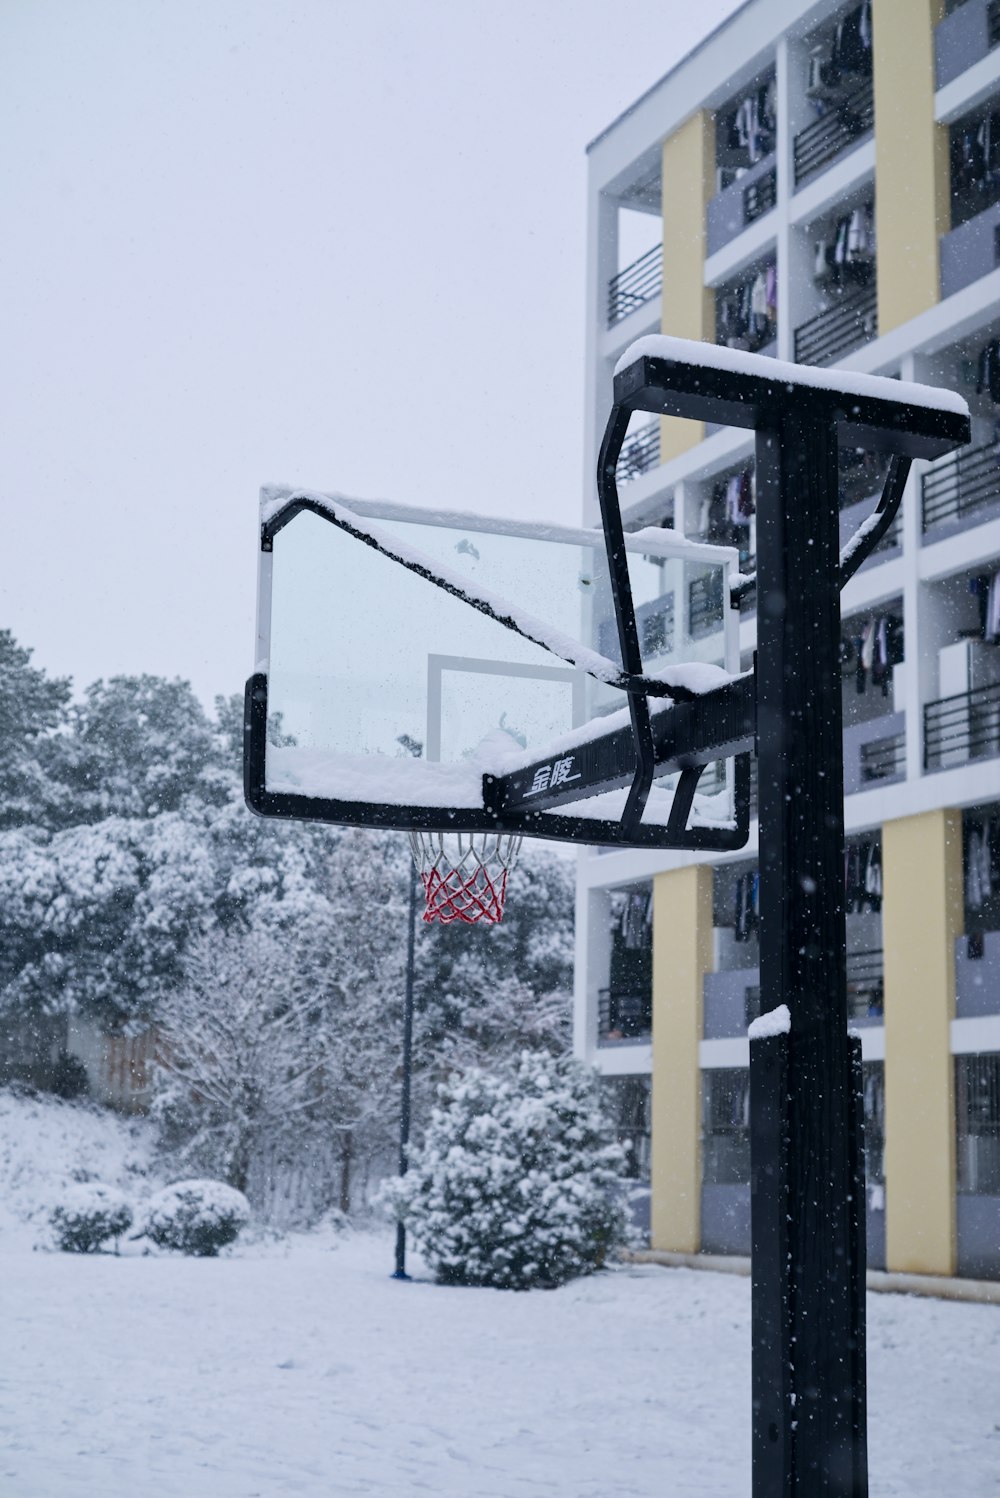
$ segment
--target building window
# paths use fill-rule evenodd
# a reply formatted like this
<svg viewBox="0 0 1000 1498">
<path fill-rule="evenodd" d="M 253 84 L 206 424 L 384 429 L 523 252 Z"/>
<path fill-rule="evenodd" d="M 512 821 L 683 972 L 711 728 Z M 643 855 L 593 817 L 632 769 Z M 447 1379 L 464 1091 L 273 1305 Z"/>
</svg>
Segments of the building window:
<svg viewBox="0 0 1000 1498">
<path fill-rule="evenodd" d="M 702 1099 L 703 1119 L 702 1142 L 702 1175 L 704 1185 L 746 1184 L 750 1181 L 749 1069 L 706 1069 L 702 1074 Z"/>
<path fill-rule="evenodd" d="M 1000 1053 L 967 1054 L 956 1058 L 956 1096 L 958 1188 L 959 1193 L 1000 1196 Z"/>
</svg>

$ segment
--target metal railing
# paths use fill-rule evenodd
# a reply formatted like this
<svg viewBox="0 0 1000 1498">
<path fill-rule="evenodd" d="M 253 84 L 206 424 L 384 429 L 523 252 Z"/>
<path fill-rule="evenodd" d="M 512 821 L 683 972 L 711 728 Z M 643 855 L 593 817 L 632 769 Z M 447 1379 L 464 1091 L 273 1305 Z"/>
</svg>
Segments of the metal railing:
<svg viewBox="0 0 1000 1498">
<path fill-rule="evenodd" d="M 795 330 L 795 362 L 817 365 L 831 364 L 842 355 L 877 336 L 877 290 L 873 283 L 840 296 L 834 304 Z"/>
<path fill-rule="evenodd" d="M 777 200 L 777 176 L 776 169 L 769 172 L 747 187 L 743 193 L 743 206 L 744 224 L 749 225 L 775 207 Z"/>
<path fill-rule="evenodd" d="M 906 756 L 906 746 L 905 733 L 900 733 L 863 743 L 860 748 L 860 769 L 862 782 L 876 782 L 905 776 Z"/>
<path fill-rule="evenodd" d="M 863 135 L 874 128 L 873 84 L 869 80 L 798 134 L 794 143 L 794 173 L 796 186 L 826 166 Z"/>
<path fill-rule="evenodd" d="M 1000 501 L 1000 445 L 993 443 L 981 447 L 965 449 L 930 467 L 922 477 L 922 525 L 925 532 L 935 525 L 954 520 L 959 520 L 985 506 Z"/>
<path fill-rule="evenodd" d="M 927 770 L 953 767 L 975 760 L 1000 756 L 1000 682 L 927 703 L 924 710 L 924 763 Z"/>
<path fill-rule="evenodd" d="M 598 1045 L 605 1045 L 623 1041 L 647 1040 L 652 1031 L 652 989 L 641 991 L 605 988 L 598 991 Z"/>
<path fill-rule="evenodd" d="M 658 295 L 662 285 L 662 244 L 653 247 L 611 279 L 608 286 L 607 321 L 610 328 L 632 312 Z"/>
<path fill-rule="evenodd" d="M 848 952 L 846 957 L 847 977 L 847 1004 L 849 1018 L 877 1017 L 884 1013 L 884 965 L 882 949 L 873 949 L 854 953 Z M 758 985 L 746 987 L 745 1016 L 748 1025 L 761 1014 L 761 991 Z"/>
<path fill-rule="evenodd" d="M 618 460 L 616 474 L 619 483 L 629 482 L 658 465 L 660 456 L 660 424 L 658 420 L 642 427 L 628 437 L 622 447 Z"/>
</svg>

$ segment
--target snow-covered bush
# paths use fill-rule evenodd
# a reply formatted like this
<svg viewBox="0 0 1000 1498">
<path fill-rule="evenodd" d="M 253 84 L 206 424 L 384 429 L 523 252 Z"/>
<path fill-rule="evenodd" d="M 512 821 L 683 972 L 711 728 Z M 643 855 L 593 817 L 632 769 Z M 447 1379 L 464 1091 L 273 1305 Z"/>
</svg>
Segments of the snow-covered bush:
<svg viewBox="0 0 1000 1498">
<path fill-rule="evenodd" d="M 97 1182 L 77 1184 L 66 1188 L 62 1199 L 51 1212 L 50 1221 L 57 1245 L 63 1251 L 81 1253 L 95 1252 L 106 1240 L 118 1238 L 132 1226 L 133 1212 L 125 1196 L 115 1188 Z"/>
<path fill-rule="evenodd" d="M 442 1087 L 421 1149 L 413 1151 L 407 1175 L 384 1186 L 381 1199 L 406 1222 L 440 1282 L 524 1289 L 539 1285 L 555 1285 L 598 1268 L 610 1250 L 626 1241 L 626 1226 L 620 1186 L 624 1157 L 601 1111 L 595 1075 L 571 1058 L 524 1053 L 513 1072 L 501 1077 L 476 1069 Z"/>
<path fill-rule="evenodd" d="M 157 1245 L 197 1256 L 214 1256 L 223 1247 L 233 1242 L 250 1217 L 249 1204 L 242 1193 L 218 1181 L 206 1180 L 187 1180 L 170 1185 L 150 1198 L 143 1229 L 144 1235 Z"/>
</svg>

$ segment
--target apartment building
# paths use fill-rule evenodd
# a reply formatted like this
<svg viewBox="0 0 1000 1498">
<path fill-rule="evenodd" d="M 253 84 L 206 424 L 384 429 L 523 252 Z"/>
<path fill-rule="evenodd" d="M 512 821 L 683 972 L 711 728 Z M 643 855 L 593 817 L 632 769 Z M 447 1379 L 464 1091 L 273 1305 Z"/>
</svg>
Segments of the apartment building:
<svg viewBox="0 0 1000 1498">
<path fill-rule="evenodd" d="M 848 1007 L 863 1040 L 867 1136 L 869 1253 L 871 1265 L 919 1273 L 1000 1276 L 1000 0 L 869 0 L 859 3 L 750 0 L 589 146 L 585 519 L 597 519 L 593 475 L 617 358 L 637 337 L 658 331 L 795 360 L 947 385 L 965 395 L 973 414 L 972 446 L 935 464 L 914 463 L 897 525 L 842 592 Z M 629 850 L 581 853 L 578 869 L 575 1047 L 607 1080 L 655 1247 L 685 1252 L 749 1253 L 748 1023 L 759 1011 L 755 821 L 747 849 L 726 858 Z M 754 569 L 753 434 L 686 421 L 635 416 L 618 468 L 625 526 L 667 525 L 690 537 L 737 546 L 743 572 Z M 843 538 L 873 509 L 885 468 L 872 454 L 841 452 Z M 753 591 L 741 601 L 740 653 L 749 666 L 756 637 Z"/>
</svg>

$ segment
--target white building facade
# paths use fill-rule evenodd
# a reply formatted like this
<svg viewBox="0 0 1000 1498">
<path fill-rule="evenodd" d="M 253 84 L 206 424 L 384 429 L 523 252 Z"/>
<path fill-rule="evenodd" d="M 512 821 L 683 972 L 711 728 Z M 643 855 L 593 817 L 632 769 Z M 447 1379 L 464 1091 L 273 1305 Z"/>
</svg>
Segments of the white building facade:
<svg viewBox="0 0 1000 1498">
<path fill-rule="evenodd" d="M 973 444 L 956 458 L 913 466 L 897 527 L 842 592 L 849 1009 L 864 1041 L 870 1263 L 901 1271 L 1000 1276 L 1000 4 L 995 0 L 866 0 L 862 5 L 750 0 L 589 147 L 585 522 L 598 520 L 594 471 L 618 357 L 638 336 L 659 331 L 793 359 L 945 385 L 966 395 L 973 413 Z M 748 1022 L 758 1011 L 755 820 L 747 849 L 726 858 L 638 851 L 582 852 L 578 864 L 575 1050 L 606 1077 L 649 1219 L 652 1246 L 672 1251 L 749 1253 Z M 738 546 L 743 571 L 752 571 L 755 546 L 752 433 L 635 416 L 618 469 L 625 528 L 670 524 L 685 536 Z M 845 538 L 873 508 L 885 470 L 875 458 L 842 453 L 841 532 Z M 740 654 L 749 666 L 757 632 L 752 593 L 740 611 Z"/>
</svg>

